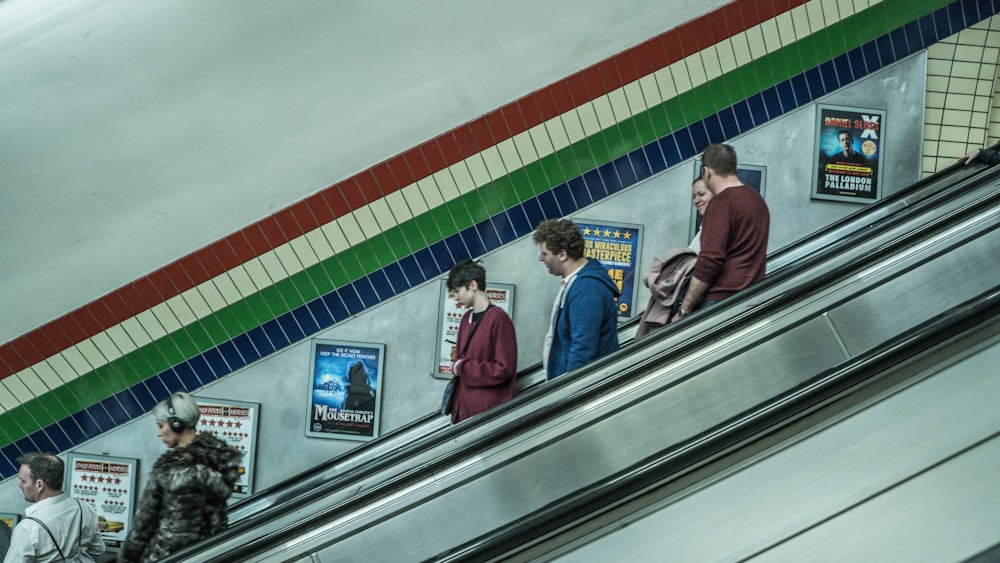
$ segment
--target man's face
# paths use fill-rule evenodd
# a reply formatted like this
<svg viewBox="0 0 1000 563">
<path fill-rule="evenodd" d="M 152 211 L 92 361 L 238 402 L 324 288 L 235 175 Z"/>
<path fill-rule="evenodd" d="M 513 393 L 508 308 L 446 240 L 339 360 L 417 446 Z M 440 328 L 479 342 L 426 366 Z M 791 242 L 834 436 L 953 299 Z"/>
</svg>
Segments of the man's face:
<svg viewBox="0 0 1000 563">
<path fill-rule="evenodd" d="M 544 241 L 539 244 L 540 255 L 539 253 L 539 260 L 545 264 L 550 274 L 562 277 L 564 274 L 564 266 L 567 255 L 565 249 L 556 254 L 551 252 Z"/>
<path fill-rule="evenodd" d="M 838 138 L 840 146 L 842 147 L 843 151 L 848 153 L 853 151 L 853 139 L 851 135 L 845 133 L 841 133 Z"/>
<path fill-rule="evenodd" d="M 39 493 L 38 486 L 39 481 L 34 479 L 33 478 L 29 467 L 22 464 L 18 472 L 19 486 L 23 494 L 25 501 L 32 503 L 37 502 Z"/>
<path fill-rule="evenodd" d="M 466 286 L 461 286 L 455 289 L 449 291 L 449 296 L 456 300 L 457 303 L 467 308 L 473 306 L 476 293 L 475 290 L 478 286 L 478 282 L 472 281 Z"/>
</svg>

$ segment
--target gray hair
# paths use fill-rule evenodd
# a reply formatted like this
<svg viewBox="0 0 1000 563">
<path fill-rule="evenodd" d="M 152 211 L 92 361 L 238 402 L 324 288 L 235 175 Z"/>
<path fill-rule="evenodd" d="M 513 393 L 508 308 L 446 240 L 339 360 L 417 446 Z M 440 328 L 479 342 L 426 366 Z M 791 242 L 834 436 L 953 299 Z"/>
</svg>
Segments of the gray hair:
<svg viewBox="0 0 1000 563">
<path fill-rule="evenodd" d="M 178 418 L 184 421 L 189 428 L 194 426 L 200 418 L 200 409 L 194 398 L 189 394 L 185 392 L 178 392 L 171 395 L 169 399 L 160 402 L 153 408 L 152 412 L 156 420 L 167 421 L 172 417 Z M 170 414 L 168 403 L 175 410 L 173 415 Z"/>
</svg>

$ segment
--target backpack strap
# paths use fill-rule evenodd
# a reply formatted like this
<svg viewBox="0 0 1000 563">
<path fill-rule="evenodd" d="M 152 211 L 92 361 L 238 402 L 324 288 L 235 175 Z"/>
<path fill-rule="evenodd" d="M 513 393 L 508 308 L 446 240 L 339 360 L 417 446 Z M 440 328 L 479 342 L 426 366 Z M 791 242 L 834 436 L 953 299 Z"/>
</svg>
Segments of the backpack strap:
<svg viewBox="0 0 1000 563">
<path fill-rule="evenodd" d="M 66 558 L 59 546 L 58 542 L 55 537 L 51 531 L 44 522 L 37 518 L 26 516 L 25 515 L 25 519 L 34 521 L 40 525 L 46 532 L 49 536 L 53 542 L 62 560 L 66 562 Z"/>
</svg>

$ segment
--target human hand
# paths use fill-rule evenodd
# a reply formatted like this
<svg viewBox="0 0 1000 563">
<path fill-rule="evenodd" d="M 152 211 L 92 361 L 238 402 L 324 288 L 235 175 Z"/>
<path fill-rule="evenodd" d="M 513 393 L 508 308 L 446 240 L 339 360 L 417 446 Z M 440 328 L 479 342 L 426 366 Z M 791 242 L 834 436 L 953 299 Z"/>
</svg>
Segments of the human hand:
<svg viewBox="0 0 1000 563">
<path fill-rule="evenodd" d="M 976 160 L 982 149 L 976 149 L 969 152 L 959 159 L 959 163 L 964 164 L 962 165 L 967 165 L 973 161 Z"/>
</svg>

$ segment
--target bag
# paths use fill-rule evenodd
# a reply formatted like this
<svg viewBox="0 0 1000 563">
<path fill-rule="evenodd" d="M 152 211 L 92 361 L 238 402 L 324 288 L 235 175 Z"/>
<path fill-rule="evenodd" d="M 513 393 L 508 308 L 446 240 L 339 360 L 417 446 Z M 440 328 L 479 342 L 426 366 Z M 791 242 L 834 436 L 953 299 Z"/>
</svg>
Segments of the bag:
<svg viewBox="0 0 1000 563">
<path fill-rule="evenodd" d="M 697 258 L 697 254 L 689 248 L 681 248 L 669 251 L 664 259 L 654 258 L 652 265 L 643 279 L 644 283 L 650 290 L 650 298 L 635 335 L 636 340 L 670 323 L 670 319 L 676 314 L 686 294 Z"/>
<path fill-rule="evenodd" d="M 440 408 L 440 413 L 446 415 L 451 414 L 454 401 L 454 392 L 457 385 L 457 377 L 453 376 L 448 383 L 444 391 Z"/>
</svg>

